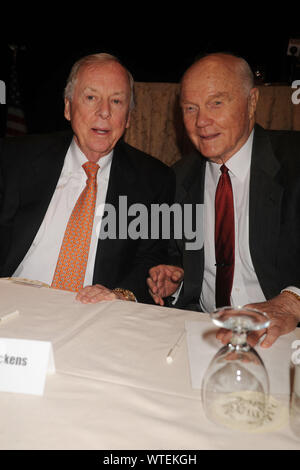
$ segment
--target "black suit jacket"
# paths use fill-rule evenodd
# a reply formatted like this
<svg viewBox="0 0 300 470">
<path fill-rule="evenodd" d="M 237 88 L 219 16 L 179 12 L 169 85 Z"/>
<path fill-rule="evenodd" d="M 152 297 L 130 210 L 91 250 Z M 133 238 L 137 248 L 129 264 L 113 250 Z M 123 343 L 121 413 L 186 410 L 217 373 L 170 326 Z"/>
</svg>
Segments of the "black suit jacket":
<svg viewBox="0 0 300 470">
<path fill-rule="evenodd" d="M 0 144 L 0 276 L 11 276 L 26 255 L 43 220 L 60 175 L 66 154 L 72 138 L 71 133 L 61 133 L 45 136 L 31 136 L 3 140 Z M 153 203 L 172 203 L 175 189 L 175 178 L 172 171 L 160 161 L 143 153 L 119 140 L 114 151 L 106 200 L 106 202 L 115 206 L 118 221 L 119 196 L 127 196 L 127 205 L 141 203 L 148 207 Z M 142 240 L 116 239 L 99 240 L 95 262 L 93 282 L 102 284 L 110 288 L 121 287 L 133 291 L 140 302 L 152 302 L 145 282 L 150 267 L 167 261 L 167 240 Z"/>
<path fill-rule="evenodd" d="M 250 252 L 255 271 L 266 299 L 269 299 L 279 294 L 280 290 L 290 285 L 300 287 L 300 132 L 284 131 L 266 131 L 256 124 L 254 135 L 250 173 L 249 236 Z M 198 304 L 203 279 L 204 259 L 205 254 L 203 248 L 197 251 L 185 251 L 185 240 L 175 240 L 172 247 L 170 263 L 183 266 L 185 272 L 183 288 L 176 306 L 182 308 L 191 308 Z M 177 190 L 175 199 L 182 204 L 203 204 L 204 198 L 204 183 L 206 160 L 198 152 L 180 161 L 174 167 L 177 177 Z M 252 303 L 257 300 L 251 299 Z"/>
</svg>

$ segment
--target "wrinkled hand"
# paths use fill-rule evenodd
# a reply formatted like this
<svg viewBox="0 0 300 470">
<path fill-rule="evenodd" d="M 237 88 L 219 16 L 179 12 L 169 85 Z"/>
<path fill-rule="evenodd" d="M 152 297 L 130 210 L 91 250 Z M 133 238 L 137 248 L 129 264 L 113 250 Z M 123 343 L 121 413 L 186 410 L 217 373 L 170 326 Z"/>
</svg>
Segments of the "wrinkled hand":
<svg viewBox="0 0 300 470">
<path fill-rule="evenodd" d="M 163 298 L 167 297 L 173 294 L 178 288 L 184 276 L 184 270 L 180 267 L 169 265 L 159 265 L 154 267 L 149 270 L 149 278 L 147 279 L 147 283 L 149 288 L 149 292 L 156 304 L 164 305 Z"/>
<path fill-rule="evenodd" d="M 103 286 L 99 284 L 96 284 L 91 286 L 87 286 L 79 290 L 75 299 L 83 303 L 96 303 L 102 301 L 109 301 L 121 299 L 122 300 L 126 300 L 122 294 L 118 292 L 114 292 L 114 291 Z"/>
<path fill-rule="evenodd" d="M 266 348 L 270 347 L 276 341 L 279 336 L 289 333 L 295 329 L 300 321 L 300 302 L 287 292 L 283 292 L 274 298 L 264 302 L 249 304 L 244 307 L 255 308 L 264 312 L 268 315 L 271 321 L 269 328 L 256 332 L 249 333 L 248 340 L 250 345 L 254 346 L 265 333 L 266 335 L 260 345 L 261 347 Z M 225 344 L 227 344 L 230 339 L 232 332 L 224 329 L 220 329 L 217 334 L 217 338 Z"/>
</svg>

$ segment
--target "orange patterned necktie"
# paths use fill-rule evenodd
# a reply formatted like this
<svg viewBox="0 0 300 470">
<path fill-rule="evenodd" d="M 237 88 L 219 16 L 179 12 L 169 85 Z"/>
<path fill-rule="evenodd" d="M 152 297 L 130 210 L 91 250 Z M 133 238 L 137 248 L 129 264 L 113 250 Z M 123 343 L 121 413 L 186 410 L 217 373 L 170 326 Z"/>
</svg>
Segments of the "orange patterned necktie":
<svg viewBox="0 0 300 470">
<path fill-rule="evenodd" d="M 94 216 L 97 191 L 97 173 L 99 168 L 98 164 L 91 162 L 87 162 L 82 165 L 87 175 L 86 186 L 80 195 L 75 205 L 68 222 L 65 232 L 59 255 L 51 287 L 76 292 L 83 287 L 90 245 Z"/>
</svg>

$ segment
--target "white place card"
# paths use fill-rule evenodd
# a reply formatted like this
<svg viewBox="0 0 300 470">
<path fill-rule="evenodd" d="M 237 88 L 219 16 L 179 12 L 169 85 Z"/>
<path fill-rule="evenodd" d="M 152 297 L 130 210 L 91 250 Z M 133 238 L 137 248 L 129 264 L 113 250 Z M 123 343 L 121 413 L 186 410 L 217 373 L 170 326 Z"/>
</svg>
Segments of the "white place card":
<svg viewBox="0 0 300 470">
<path fill-rule="evenodd" d="M 52 345 L 51 342 L 20 339 L 0 338 L 0 391 L 29 394 L 38 395 L 43 395 L 47 373 L 54 373 L 55 369 Z"/>
</svg>

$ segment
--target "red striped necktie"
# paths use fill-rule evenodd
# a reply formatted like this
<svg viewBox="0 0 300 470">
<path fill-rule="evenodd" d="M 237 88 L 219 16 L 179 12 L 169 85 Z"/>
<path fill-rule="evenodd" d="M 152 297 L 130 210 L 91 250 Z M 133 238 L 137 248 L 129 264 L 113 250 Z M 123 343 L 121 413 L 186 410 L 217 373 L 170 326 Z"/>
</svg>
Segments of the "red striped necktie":
<svg viewBox="0 0 300 470">
<path fill-rule="evenodd" d="M 235 251 L 235 237 L 234 214 L 234 208 L 232 187 L 230 177 L 228 173 L 228 168 L 223 164 L 220 169 L 221 173 L 216 191 L 215 200 L 215 246 L 216 268 L 216 289 L 215 293 L 216 301 L 216 308 L 231 305 L 230 299 L 233 282 L 234 269 Z"/>
</svg>

